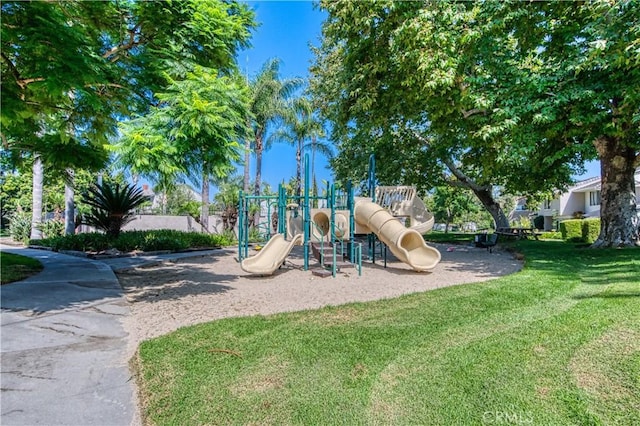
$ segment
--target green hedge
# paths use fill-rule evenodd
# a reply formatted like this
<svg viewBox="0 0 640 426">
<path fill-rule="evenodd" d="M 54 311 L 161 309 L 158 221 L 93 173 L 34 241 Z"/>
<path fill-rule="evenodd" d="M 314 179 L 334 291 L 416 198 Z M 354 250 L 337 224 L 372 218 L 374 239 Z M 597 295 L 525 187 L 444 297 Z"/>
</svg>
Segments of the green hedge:
<svg viewBox="0 0 640 426">
<path fill-rule="evenodd" d="M 561 232 L 549 231 L 548 232 L 544 232 L 540 235 L 540 239 L 549 239 L 562 240 L 562 236 Z"/>
<path fill-rule="evenodd" d="M 594 218 L 590 219 L 582 220 L 582 237 L 583 241 L 590 244 L 594 242 L 599 237 L 601 223 L 599 218 Z"/>
<path fill-rule="evenodd" d="M 125 252 L 138 250 L 143 251 L 151 251 L 164 250 L 177 251 L 192 248 L 227 246 L 233 244 L 233 235 L 225 234 L 208 234 L 170 230 L 152 230 L 150 231 L 130 231 L 122 232 L 118 238 L 113 239 L 102 233 L 87 233 L 36 240 L 31 240 L 30 244 L 48 247 L 54 250 L 101 251 L 112 248 Z"/>
<path fill-rule="evenodd" d="M 560 231 L 564 240 L 571 242 L 582 242 L 591 244 L 598 238 L 600 231 L 600 218 L 593 218 L 591 219 L 576 219 L 566 220 L 560 223 Z"/>
<path fill-rule="evenodd" d="M 582 231 L 582 219 L 572 219 L 570 220 L 566 220 L 560 223 L 560 231 L 562 235 L 563 240 L 573 242 L 583 242 Z"/>
</svg>

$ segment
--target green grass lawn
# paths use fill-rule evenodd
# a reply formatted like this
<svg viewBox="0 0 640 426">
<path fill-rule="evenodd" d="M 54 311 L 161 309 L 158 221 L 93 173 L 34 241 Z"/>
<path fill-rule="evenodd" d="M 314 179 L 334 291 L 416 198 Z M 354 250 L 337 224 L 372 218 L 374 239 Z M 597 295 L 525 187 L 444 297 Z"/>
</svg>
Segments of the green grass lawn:
<svg viewBox="0 0 640 426">
<path fill-rule="evenodd" d="M 0 277 L 1 284 L 6 284 L 12 282 L 21 280 L 38 273 L 44 268 L 38 260 L 23 256 L 4 252 L 0 252 Z"/>
<path fill-rule="evenodd" d="M 446 233 L 437 231 L 433 231 L 428 233 L 424 237 L 426 241 L 431 242 L 439 243 L 462 244 L 466 244 L 476 241 L 474 240 L 476 233 L 450 232 Z"/>
<path fill-rule="evenodd" d="M 387 425 L 520 424 L 553 425 L 640 424 L 640 250 L 581 250 L 563 242 L 520 241 L 514 246 L 526 256 L 525 268 L 520 273 L 483 283 L 456 286 L 395 299 L 279 315 L 222 320 L 186 328 L 141 344 L 136 363 L 145 419 L 152 424 L 304 424 Z"/>
</svg>

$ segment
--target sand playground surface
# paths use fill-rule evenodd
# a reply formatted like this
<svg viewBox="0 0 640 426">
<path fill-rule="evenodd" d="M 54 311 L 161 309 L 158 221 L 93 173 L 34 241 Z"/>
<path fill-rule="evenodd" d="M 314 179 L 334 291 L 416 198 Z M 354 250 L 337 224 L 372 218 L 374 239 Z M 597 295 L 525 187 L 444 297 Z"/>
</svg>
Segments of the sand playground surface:
<svg viewBox="0 0 640 426">
<path fill-rule="evenodd" d="M 237 261 L 237 249 L 222 249 L 212 255 L 190 258 L 146 268 L 139 268 L 118 273 L 118 278 L 130 303 L 131 314 L 125 323 L 133 350 L 142 341 L 168 333 L 181 327 L 231 317 L 262 315 L 318 308 L 326 306 L 383 299 L 454 285 L 484 281 L 521 270 L 522 262 L 515 259 L 511 253 L 499 250 L 490 253 L 484 249 L 466 246 L 449 246 L 441 244 L 431 244 L 442 253 L 442 261 L 430 272 L 415 272 L 388 253 L 387 268 L 383 267 L 382 259 L 377 259 L 376 264 L 363 260 L 362 277 L 355 268 L 343 268 L 335 277 L 320 278 L 303 269 L 302 247 L 296 247 L 285 261 L 285 265 L 269 277 L 253 276 L 243 271 Z M 318 267 L 316 260 L 312 257 L 309 263 L 310 269 Z M 256 253 L 250 249 L 249 256 Z"/>
</svg>

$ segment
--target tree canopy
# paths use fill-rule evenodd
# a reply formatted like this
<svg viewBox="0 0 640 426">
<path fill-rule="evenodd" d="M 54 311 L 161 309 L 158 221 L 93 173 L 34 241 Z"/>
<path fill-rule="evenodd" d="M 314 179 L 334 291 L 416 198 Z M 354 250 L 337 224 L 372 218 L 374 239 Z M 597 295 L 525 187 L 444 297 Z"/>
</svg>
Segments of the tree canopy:
<svg viewBox="0 0 640 426">
<path fill-rule="evenodd" d="M 483 2 L 404 2 L 382 1 L 373 3 L 320 2 L 329 16 L 323 27 L 323 45 L 316 51 L 312 92 L 324 100 L 322 113 L 331 123 L 340 154 L 333 163 L 338 176 L 362 179 L 369 154 L 376 153 L 380 180 L 387 184 L 401 181 L 431 188 L 444 182 L 472 189 L 498 222 L 506 218 L 491 195 L 496 184 L 513 193 L 529 194 L 563 187 L 571 181 L 571 174 L 580 171 L 585 159 L 601 158 L 603 166 L 603 192 L 611 204 L 602 204 L 603 227 L 600 240 L 606 245 L 635 244 L 638 240 L 635 200 L 630 200 L 629 179 L 633 180 L 633 166 L 638 167 L 638 95 L 639 9 L 628 2 Z M 608 158 L 625 157 L 623 170 L 615 170 Z M 614 174 L 625 189 L 605 190 Z"/>
<path fill-rule="evenodd" d="M 253 14 L 246 5 L 236 2 L 181 0 L 177 1 L 30 2 L 10 1 L 2 3 L 2 87 L 2 136 L 4 148 L 27 147 L 29 152 L 54 153 L 62 146 L 70 144 L 91 147 L 95 153 L 115 134 L 118 121 L 130 116 L 146 112 L 150 106 L 158 104 L 157 92 L 168 84 L 168 74 L 185 73 L 196 64 L 226 71 L 234 69 L 237 48 L 248 45 L 250 30 L 254 25 Z M 64 155 L 67 162 L 83 164 L 88 155 Z"/>
<path fill-rule="evenodd" d="M 255 25 L 253 13 L 246 4 L 234 1 L 177 0 L 173 1 L 111 1 L 98 2 L 78 1 L 52 2 L 33 2 L 7 1 L 2 3 L 1 68 L 3 78 L 2 87 L 1 133 L 4 150 L 19 150 L 37 159 L 33 164 L 38 167 L 40 162 L 59 169 L 103 167 L 107 158 L 103 149 L 106 143 L 117 135 L 117 123 L 125 119 L 143 114 L 165 102 L 156 95 L 176 78 L 182 78 L 198 66 L 211 67 L 223 74 L 233 73 L 236 67 L 236 53 L 239 48 L 248 45 L 251 30 Z M 34 186 L 34 207 L 41 189 L 39 179 Z M 39 208 L 34 208 L 34 222 L 39 222 Z"/>
</svg>

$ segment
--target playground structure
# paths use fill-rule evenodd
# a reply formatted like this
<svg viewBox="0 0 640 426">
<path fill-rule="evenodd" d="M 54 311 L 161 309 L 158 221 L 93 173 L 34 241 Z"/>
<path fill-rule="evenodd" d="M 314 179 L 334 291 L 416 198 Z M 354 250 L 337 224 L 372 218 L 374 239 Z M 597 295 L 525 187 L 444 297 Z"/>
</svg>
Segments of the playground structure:
<svg viewBox="0 0 640 426">
<path fill-rule="evenodd" d="M 295 245 L 303 245 L 304 270 L 309 270 L 310 255 L 313 254 L 323 268 L 334 276 L 343 267 L 356 267 L 360 276 L 362 269 L 362 244 L 355 241 L 355 235 L 367 235 L 368 247 L 368 257 L 375 263 L 376 244 L 384 250 L 385 266 L 387 248 L 401 261 L 416 271 L 429 271 L 439 263 L 441 256 L 438 250 L 426 244 L 422 235 L 433 228 L 434 219 L 416 193 L 415 188 L 406 186 L 375 187 L 375 158 L 371 155 L 369 169 L 369 197 L 355 197 L 351 183 L 342 191 L 328 184 L 324 196 L 310 195 L 309 190 L 309 159 L 305 155 L 304 194 L 298 197 L 287 195 L 284 187 L 280 184 L 277 196 L 253 196 L 240 193 L 239 212 L 238 258 L 244 271 L 259 275 L 270 275 L 281 266 Z M 258 224 L 269 241 L 255 256 L 248 257 L 249 219 L 253 204 L 266 208 L 267 221 Z M 273 212 L 277 212 L 277 222 L 272 220 Z M 311 207 L 320 203 L 323 207 Z"/>
</svg>

